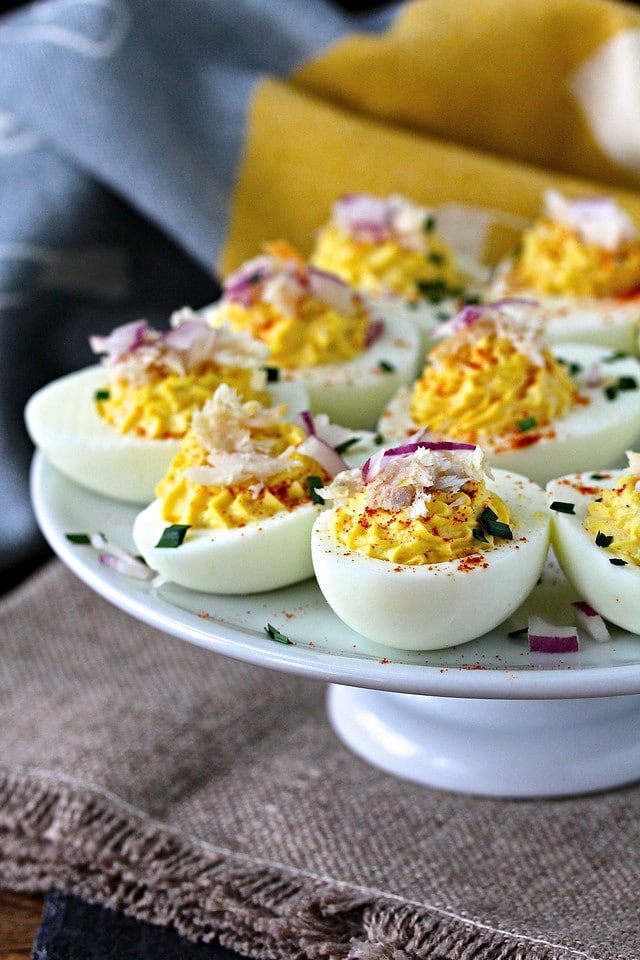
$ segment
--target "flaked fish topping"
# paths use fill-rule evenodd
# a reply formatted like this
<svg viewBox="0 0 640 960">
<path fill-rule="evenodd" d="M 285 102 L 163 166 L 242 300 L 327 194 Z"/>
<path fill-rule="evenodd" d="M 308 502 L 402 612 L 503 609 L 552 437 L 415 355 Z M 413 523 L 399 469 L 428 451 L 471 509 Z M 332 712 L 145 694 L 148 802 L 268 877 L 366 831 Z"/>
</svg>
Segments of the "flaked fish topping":
<svg viewBox="0 0 640 960">
<path fill-rule="evenodd" d="M 169 331 L 161 332 L 150 327 L 145 319 L 119 326 L 106 336 L 91 336 L 89 342 L 94 353 L 102 355 L 101 362 L 108 372 L 109 378 L 134 383 L 143 383 L 158 376 L 174 374 L 182 376 L 205 365 L 228 369 L 256 369 L 255 389 L 261 388 L 265 376 L 259 368 L 269 357 L 268 347 L 243 332 L 235 333 L 226 326 L 214 328 L 190 308 L 184 308 L 171 314 Z"/>
<path fill-rule="evenodd" d="M 591 244 L 606 250 L 614 250 L 637 239 L 638 233 L 634 223 L 627 213 L 622 209 L 612 197 L 588 197 L 569 199 L 558 191 L 550 189 L 543 194 L 543 212 L 545 217 L 574 231 L 584 243 Z"/>
<path fill-rule="evenodd" d="M 543 327 L 535 312 L 536 301 L 520 298 L 511 298 L 482 305 L 465 307 L 451 319 L 439 325 L 436 331 L 440 341 L 430 354 L 430 359 L 434 364 L 457 353 L 464 344 L 472 344 L 483 338 L 494 338 L 509 341 L 517 352 L 525 356 L 536 366 L 541 367 L 545 365 L 543 331 Z"/>
<path fill-rule="evenodd" d="M 234 389 L 225 384 L 221 384 L 213 395 L 200 410 L 195 412 L 192 419 L 192 429 L 199 445 L 207 451 L 261 453 L 267 453 L 271 446 L 271 439 L 256 440 L 255 435 L 258 431 L 274 427 L 282 422 L 284 415 L 284 405 L 265 409 L 258 401 L 243 401 Z"/>
<path fill-rule="evenodd" d="M 359 241 L 374 243 L 382 243 L 388 240 L 393 240 L 406 249 L 424 252 L 428 249 L 427 235 L 435 220 L 434 212 L 427 208 L 411 202 L 399 194 L 395 194 L 382 198 L 364 193 L 349 193 L 338 199 L 333 206 L 332 213 L 334 221 L 341 231 Z"/>
<path fill-rule="evenodd" d="M 439 492 L 455 493 L 462 490 L 469 481 L 482 482 L 491 475 L 481 448 L 476 445 L 426 441 L 415 441 L 389 450 L 381 451 L 359 468 L 339 473 L 330 484 L 319 492 L 325 500 L 332 500 L 336 506 L 341 506 L 362 490 L 366 491 L 367 503 L 371 508 L 394 511 L 407 510 L 411 518 L 426 515 L 426 504 Z"/>
</svg>

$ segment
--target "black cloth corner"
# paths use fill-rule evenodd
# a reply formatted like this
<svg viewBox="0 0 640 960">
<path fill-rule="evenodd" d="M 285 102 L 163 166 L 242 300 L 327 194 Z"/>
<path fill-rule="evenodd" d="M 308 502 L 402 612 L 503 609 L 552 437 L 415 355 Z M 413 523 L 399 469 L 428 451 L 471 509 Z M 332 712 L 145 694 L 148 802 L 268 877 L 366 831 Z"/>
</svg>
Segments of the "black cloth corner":
<svg viewBox="0 0 640 960">
<path fill-rule="evenodd" d="M 42 921 L 34 942 L 32 960 L 241 960 L 239 955 L 217 944 L 193 943 L 180 936 L 175 930 L 149 924 L 97 905 L 92 905 L 75 896 L 67 895 L 59 891 L 51 891 L 46 898 Z"/>
</svg>

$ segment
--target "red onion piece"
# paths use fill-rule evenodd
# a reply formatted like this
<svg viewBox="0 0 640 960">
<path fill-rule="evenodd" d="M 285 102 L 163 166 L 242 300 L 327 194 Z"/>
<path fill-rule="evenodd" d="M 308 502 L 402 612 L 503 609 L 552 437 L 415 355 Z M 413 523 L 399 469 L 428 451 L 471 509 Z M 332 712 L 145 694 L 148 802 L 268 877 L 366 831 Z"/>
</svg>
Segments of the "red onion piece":
<svg viewBox="0 0 640 960">
<path fill-rule="evenodd" d="M 362 467 L 363 482 L 368 485 L 379 473 L 384 460 L 396 456 L 401 456 L 413 453 L 420 449 L 425 449 L 438 451 L 475 450 L 477 445 L 453 441 L 444 441 L 422 440 L 417 439 L 392 448 L 380 450 L 365 462 Z"/>
<path fill-rule="evenodd" d="M 301 453 L 315 460 L 318 464 L 324 468 L 331 477 L 335 476 L 339 473 L 348 468 L 346 461 L 327 443 L 319 437 L 314 435 L 310 435 L 296 448 L 296 452 Z"/>
<path fill-rule="evenodd" d="M 576 612 L 576 617 L 578 621 L 578 625 L 583 628 L 595 641 L 600 643 L 610 641 L 611 637 L 605 622 L 599 613 L 595 610 L 585 601 L 576 601 L 571 604 Z"/>
<path fill-rule="evenodd" d="M 529 616 L 528 631 L 529 652 L 539 653 L 560 654 L 578 652 L 580 648 L 578 634 L 574 626 L 561 626 L 550 623 L 539 616 Z"/>
<path fill-rule="evenodd" d="M 127 323 L 117 327 L 107 336 L 94 335 L 89 337 L 89 343 L 93 352 L 99 354 L 103 353 L 108 355 L 109 362 L 116 362 L 128 353 L 136 349 L 146 342 L 150 332 L 146 320 L 139 320 Z"/>
</svg>

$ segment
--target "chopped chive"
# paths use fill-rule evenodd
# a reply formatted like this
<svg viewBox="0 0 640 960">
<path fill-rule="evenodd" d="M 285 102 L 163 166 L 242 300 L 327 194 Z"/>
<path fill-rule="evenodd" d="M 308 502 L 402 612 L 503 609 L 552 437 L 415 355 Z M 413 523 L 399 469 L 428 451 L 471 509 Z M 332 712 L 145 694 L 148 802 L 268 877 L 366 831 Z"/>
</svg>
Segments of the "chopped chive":
<svg viewBox="0 0 640 960">
<path fill-rule="evenodd" d="M 620 566 L 625 565 L 629 562 L 621 558 L 614 557 L 609 559 L 610 564 Z"/>
<path fill-rule="evenodd" d="M 384 372 L 390 373 L 395 371 L 394 365 L 384 359 L 379 361 L 378 368 Z"/>
<path fill-rule="evenodd" d="M 482 302 L 481 295 L 473 293 L 467 293 L 462 298 L 462 303 L 465 305 L 477 305 Z"/>
<path fill-rule="evenodd" d="M 590 475 L 590 479 L 597 480 L 603 480 L 608 478 L 605 475 L 597 473 L 594 473 Z"/>
<path fill-rule="evenodd" d="M 110 390 L 106 389 L 97 389 L 94 395 L 94 400 L 97 402 L 104 401 L 108 401 L 110 398 Z"/>
<path fill-rule="evenodd" d="M 437 223 L 436 216 L 428 216 L 425 220 L 423 224 L 423 229 L 425 233 L 430 233 L 434 231 Z"/>
<path fill-rule="evenodd" d="M 338 454 L 342 454 L 349 450 L 353 446 L 357 444 L 362 438 L 356 436 L 348 439 L 341 443 L 335 446 L 334 449 Z"/>
<path fill-rule="evenodd" d="M 520 432 L 526 432 L 532 429 L 536 426 L 537 422 L 535 416 L 530 416 L 521 420 L 517 423 L 517 427 Z"/>
<path fill-rule="evenodd" d="M 481 542 L 487 543 L 489 542 L 483 530 L 479 528 L 474 528 L 472 531 L 473 537 L 477 540 Z"/>
<path fill-rule="evenodd" d="M 375 437 L 374 438 L 374 443 L 379 446 L 383 444 L 384 442 L 384 436 L 380 433 L 376 433 Z"/>
<path fill-rule="evenodd" d="M 463 292 L 461 287 L 450 288 L 443 280 L 434 280 L 430 281 L 424 280 L 417 280 L 416 287 L 420 294 L 431 303 L 439 303 L 450 297 L 458 296 Z"/>
<path fill-rule="evenodd" d="M 313 503 L 320 504 L 324 504 L 324 499 L 316 491 L 324 486 L 323 480 L 319 477 L 314 475 L 307 476 L 307 486 Z"/>
<path fill-rule="evenodd" d="M 515 639 L 525 635 L 528 633 L 528 626 L 526 626 L 521 628 L 510 631 L 507 635 L 509 639 Z"/>
<path fill-rule="evenodd" d="M 611 363 L 624 358 L 628 357 L 628 353 L 624 351 L 615 351 L 608 356 L 604 358 L 602 358 L 601 362 L 606 363 Z"/>
<path fill-rule="evenodd" d="M 575 504 L 570 502 L 558 501 L 553 501 L 550 505 L 550 509 L 559 512 L 567 514 L 575 514 Z"/>
<path fill-rule="evenodd" d="M 427 255 L 428 260 L 435 265 L 442 265 L 445 259 L 444 255 L 440 252 L 436 251 L 430 251 Z"/>
<path fill-rule="evenodd" d="M 613 540 L 613 536 L 607 535 L 600 531 L 599 530 L 595 539 L 595 544 L 600 547 L 605 548 L 609 547 Z"/>
<path fill-rule="evenodd" d="M 638 388 L 638 384 L 636 378 L 630 375 L 626 375 L 620 377 L 617 382 L 618 389 L 622 391 L 636 390 Z"/>
<path fill-rule="evenodd" d="M 611 401 L 615 399 L 618 393 L 618 389 L 617 384 L 608 384 L 604 389 L 604 393 L 607 399 Z"/>
<path fill-rule="evenodd" d="M 159 548 L 175 548 L 179 546 L 183 543 L 186 533 L 191 526 L 188 524 L 172 524 L 163 530 L 160 538 L 155 546 Z"/>
<path fill-rule="evenodd" d="M 74 544 L 85 545 L 91 545 L 91 540 L 88 534 L 82 533 L 66 533 L 65 536 L 68 541 Z"/>
<path fill-rule="evenodd" d="M 438 311 L 435 316 L 439 322 L 443 322 L 447 321 L 451 318 L 452 314 L 446 311 Z"/>
<path fill-rule="evenodd" d="M 513 539 L 513 535 L 511 529 L 508 524 L 498 520 L 497 515 L 488 505 L 483 511 L 479 518 L 479 522 L 486 532 L 491 535 L 503 539 Z"/>
<path fill-rule="evenodd" d="M 568 371 L 571 376 L 575 376 L 582 371 L 582 365 L 578 363 L 568 361 L 560 357 L 556 357 L 557 361 L 567 367 Z"/>
<path fill-rule="evenodd" d="M 262 368 L 266 375 L 267 382 L 270 383 L 278 382 L 280 378 L 280 370 L 278 367 L 264 366 Z"/>
<path fill-rule="evenodd" d="M 264 628 L 264 629 L 270 639 L 283 644 L 290 645 L 291 641 L 286 635 L 282 633 L 269 622 Z"/>
</svg>

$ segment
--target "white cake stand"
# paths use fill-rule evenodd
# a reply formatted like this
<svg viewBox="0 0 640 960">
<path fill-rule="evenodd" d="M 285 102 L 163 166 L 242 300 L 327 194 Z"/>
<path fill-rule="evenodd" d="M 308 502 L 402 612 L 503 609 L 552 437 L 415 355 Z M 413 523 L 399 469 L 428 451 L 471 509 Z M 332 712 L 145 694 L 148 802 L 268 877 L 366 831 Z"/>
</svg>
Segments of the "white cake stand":
<svg viewBox="0 0 640 960">
<path fill-rule="evenodd" d="M 32 497 L 38 521 L 52 548 L 78 577 L 113 604 L 168 634 L 228 656 L 278 670 L 309 676 L 328 683 L 328 715 L 337 734 L 360 757 L 393 775 L 442 789 L 505 797 L 550 797 L 602 790 L 640 779 L 640 637 L 612 628 L 610 643 L 598 644 L 583 637 L 580 653 L 561 656 L 528 654 L 525 641 L 508 637 L 510 632 L 525 625 L 530 611 L 562 623 L 570 613 L 571 589 L 550 561 L 541 584 L 507 623 L 474 642 L 426 653 L 392 650 L 373 645 L 346 627 L 329 609 L 313 580 L 268 594 L 230 597 L 207 595 L 166 584 L 159 587 L 133 580 L 102 566 L 94 548 L 72 544 L 66 534 L 100 532 L 120 546 L 133 550 L 130 532 L 137 507 L 102 498 L 70 482 L 37 454 L 32 469 Z M 269 623 L 291 640 L 286 644 L 269 639 L 264 628 Z"/>
</svg>

